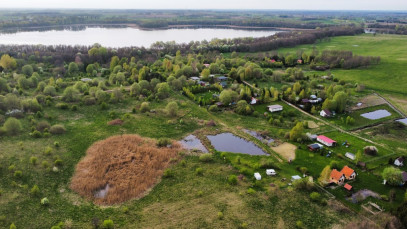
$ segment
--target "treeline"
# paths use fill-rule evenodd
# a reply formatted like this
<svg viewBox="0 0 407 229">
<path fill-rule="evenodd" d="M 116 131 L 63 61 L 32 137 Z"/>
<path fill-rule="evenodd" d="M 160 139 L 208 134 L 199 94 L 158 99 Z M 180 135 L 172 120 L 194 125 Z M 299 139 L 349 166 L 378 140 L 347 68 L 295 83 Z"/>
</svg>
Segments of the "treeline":
<svg viewBox="0 0 407 229">
<path fill-rule="evenodd" d="M 390 24 L 372 23 L 374 24 L 369 24 L 367 27 L 372 30 L 376 32 L 381 33 L 396 34 L 407 35 L 407 25 L 397 24 Z"/>
<path fill-rule="evenodd" d="M 291 47 L 302 44 L 312 44 L 322 39 L 335 36 L 352 35 L 363 33 L 363 29 L 358 27 L 331 27 L 312 31 L 292 32 L 285 32 L 266 37 L 256 38 L 216 39 L 210 41 L 194 42 L 179 44 L 172 42 L 158 42 L 152 45 L 151 48 L 137 47 L 128 47 L 116 49 L 100 47 L 100 45 L 96 45 L 92 47 L 86 46 L 70 46 L 62 45 L 52 46 L 30 45 L 0 45 L 0 54 L 7 54 L 18 59 L 23 59 L 38 62 L 43 62 L 55 65 L 57 67 L 62 65 L 67 62 L 71 62 L 78 58 L 84 63 L 105 62 L 114 56 L 130 58 L 134 57 L 145 63 L 153 63 L 157 60 L 167 55 L 174 56 L 178 50 L 182 53 L 209 53 L 209 56 L 215 57 L 218 52 L 253 52 L 274 50 L 283 47 Z"/>
<path fill-rule="evenodd" d="M 310 68 L 316 70 L 325 70 L 335 68 L 339 68 L 348 69 L 362 67 L 367 67 L 372 64 L 378 64 L 380 61 L 380 57 L 366 56 L 354 56 L 352 52 L 350 51 L 326 50 L 324 50 L 321 55 L 317 56 L 312 60 L 310 64 Z"/>
</svg>

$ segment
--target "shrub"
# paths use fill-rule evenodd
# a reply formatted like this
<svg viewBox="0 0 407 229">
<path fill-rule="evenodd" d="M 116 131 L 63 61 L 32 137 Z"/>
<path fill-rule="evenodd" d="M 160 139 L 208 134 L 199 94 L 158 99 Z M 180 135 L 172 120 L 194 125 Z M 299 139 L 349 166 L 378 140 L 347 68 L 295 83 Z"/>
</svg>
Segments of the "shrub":
<svg viewBox="0 0 407 229">
<path fill-rule="evenodd" d="M 196 175 L 201 176 L 203 175 L 203 169 L 201 168 L 196 168 L 195 173 Z"/>
<path fill-rule="evenodd" d="M 140 111 L 140 112 L 144 113 L 150 111 L 150 106 L 148 102 L 144 102 L 141 104 Z"/>
<path fill-rule="evenodd" d="M 45 156 L 46 155 L 50 155 L 51 154 L 53 150 L 52 147 L 48 146 L 47 146 L 44 151 Z"/>
<path fill-rule="evenodd" d="M 46 129 L 47 129 L 49 130 L 51 126 L 50 125 L 47 121 L 41 121 L 37 124 L 36 128 L 37 130 L 42 132 Z"/>
<path fill-rule="evenodd" d="M 13 164 L 9 166 L 8 169 L 11 173 L 12 172 L 15 170 L 15 165 Z"/>
<path fill-rule="evenodd" d="M 321 196 L 318 192 L 312 192 L 310 195 L 311 200 L 315 202 L 318 202 L 320 200 Z"/>
<path fill-rule="evenodd" d="M 108 109 L 108 105 L 104 102 L 102 102 L 100 106 L 101 110 L 105 110 Z"/>
<path fill-rule="evenodd" d="M 299 228 L 305 228 L 303 222 L 301 221 L 296 221 L 296 227 Z"/>
<path fill-rule="evenodd" d="M 178 109 L 178 105 L 175 101 L 171 101 L 173 102 L 168 103 L 166 107 L 166 111 L 168 115 L 173 117 L 177 116 Z"/>
<path fill-rule="evenodd" d="M 173 170 L 172 170 L 168 168 L 166 169 L 165 169 L 163 173 L 163 177 L 168 178 L 175 176 L 174 175 L 174 174 Z"/>
<path fill-rule="evenodd" d="M 60 143 L 57 141 L 55 141 L 54 144 L 55 147 L 58 148 L 60 147 Z"/>
<path fill-rule="evenodd" d="M 181 166 L 186 167 L 186 162 L 187 161 L 183 160 L 180 162 Z"/>
<path fill-rule="evenodd" d="M 51 126 L 49 133 L 50 131 L 50 133 L 55 135 L 56 134 L 62 134 L 66 132 L 66 130 L 64 126 L 59 124 L 58 124 Z"/>
<path fill-rule="evenodd" d="M 72 105 L 71 107 L 71 111 L 77 111 L 78 110 L 78 106 L 76 105 Z"/>
<path fill-rule="evenodd" d="M 14 177 L 19 178 L 23 177 L 22 176 L 22 171 L 20 170 L 18 170 L 14 172 Z"/>
<path fill-rule="evenodd" d="M 339 169 L 338 161 L 333 160 L 333 161 L 330 162 L 330 168 L 333 169 Z"/>
<path fill-rule="evenodd" d="M 199 160 L 202 162 L 209 162 L 213 161 L 213 159 L 212 154 L 208 153 L 206 153 L 201 155 L 200 154 Z"/>
<path fill-rule="evenodd" d="M 41 205 L 45 206 L 49 205 L 49 201 L 48 198 L 44 197 L 46 198 L 42 198 L 40 202 L 41 204 Z"/>
<path fill-rule="evenodd" d="M 171 145 L 171 140 L 167 138 L 162 138 L 157 141 L 157 146 L 160 147 L 168 147 L 166 146 Z"/>
<path fill-rule="evenodd" d="M 30 193 L 30 194 L 34 196 L 38 196 L 40 194 L 40 190 L 38 186 L 36 185 L 35 185 L 31 188 Z"/>
<path fill-rule="evenodd" d="M 42 164 L 43 169 L 44 168 L 48 168 L 49 166 L 49 165 L 48 161 L 43 161 Z"/>
<path fill-rule="evenodd" d="M 49 85 L 45 87 L 43 91 L 45 95 L 54 96 L 56 95 L 56 91 L 55 87 L 51 86 L 50 87 Z"/>
<path fill-rule="evenodd" d="M 112 220 L 110 219 L 106 220 L 104 220 L 103 224 L 103 228 L 108 229 L 112 229 L 114 228 L 114 224 Z"/>
<path fill-rule="evenodd" d="M 36 165 L 37 163 L 37 157 L 33 156 L 30 158 L 30 162 L 32 165 Z"/>
<path fill-rule="evenodd" d="M 40 131 L 36 130 L 34 130 L 31 134 L 30 132 L 30 136 L 34 137 L 35 138 L 41 138 L 42 137 L 42 133 Z"/>
<path fill-rule="evenodd" d="M 12 229 L 16 229 L 16 227 L 14 223 L 12 223 L 9 228 Z"/>
<path fill-rule="evenodd" d="M 54 161 L 54 165 L 57 166 L 61 166 L 63 163 L 64 162 L 60 159 L 58 159 Z"/>
<path fill-rule="evenodd" d="M 56 108 L 57 108 L 65 110 L 69 108 L 69 105 L 66 103 L 61 102 L 56 104 Z"/>
<path fill-rule="evenodd" d="M 22 126 L 20 121 L 13 117 L 9 117 L 4 124 L 4 129 L 6 130 L 7 134 L 12 135 L 16 135 L 22 130 Z"/>
<path fill-rule="evenodd" d="M 311 180 L 307 177 L 305 178 L 299 179 L 294 181 L 293 184 L 294 188 L 298 190 L 312 190 L 314 187 L 314 183 L 310 181 Z"/>
<path fill-rule="evenodd" d="M 257 192 L 253 189 L 251 188 L 250 188 L 247 190 L 247 194 L 253 194 Z"/>
<path fill-rule="evenodd" d="M 373 156 L 376 156 L 378 152 L 378 149 L 374 146 L 367 146 L 363 148 L 365 154 Z"/>
<path fill-rule="evenodd" d="M 222 212 L 218 212 L 217 214 L 217 218 L 220 220 L 224 219 L 224 214 Z"/>
<path fill-rule="evenodd" d="M 230 175 L 228 178 L 228 183 L 232 185 L 236 185 L 237 183 L 237 176 L 235 175 Z"/>
<path fill-rule="evenodd" d="M 216 105 L 211 105 L 208 109 L 209 112 L 218 112 L 219 110 L 218 106 Z"/>
</svg>

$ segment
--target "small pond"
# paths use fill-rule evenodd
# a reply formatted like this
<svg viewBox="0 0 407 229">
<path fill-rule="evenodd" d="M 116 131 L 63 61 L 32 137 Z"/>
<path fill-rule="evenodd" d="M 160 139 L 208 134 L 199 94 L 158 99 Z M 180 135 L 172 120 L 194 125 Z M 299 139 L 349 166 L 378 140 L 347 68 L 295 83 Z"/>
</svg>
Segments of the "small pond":
<svg viewBox="0 0 407 229">
<path fill-rule="evenodd" d="M 180 143 L 185 149 L 192 150 L 197 150 L 201 151 L 205 153 L 208 153 L 208 151 L 206 148 L 196 136 L 192 135 L 188 135 L 188 136 L 181 140 Z"/>
<path fill-rule="evenodd" d="M 252 130 L 244 129 L 243 130 L 244 132 L 252 136 L 266 144 L 270 144 L 270 143 L 274 142 L 274 139 L 271 138 L 267 136 L 264 136 L 257 132 Z"/>
<path fill-rule="evenodd" d="M 377 110 L 375 111 L 362 114 L 360 115 L 363 117 L 371 120 L 375 120 L 390 116 L 391 116 L 391 113 L 386 110 L 380 109 L 382 110 Z"/>
<path fill-rule="evenodd" d="M 401 119 L 397 120 L 397 121 L 402 123 L 406 125 L 407 125 L 407 118 L 403 118 L 405 119 Z"/>
<path fill-rule="evenodd" d="M 109 184 L 105 184 L 107 185 L 103 188 L 102 188 L 95 192 L 94 197 L 97 198 L 105 198 L 105 197 L 107 194 L 110 188 Z"/>
<path fill-rule="evenodd" d="M 380 199 L 380 195 L 379 194 L 367 189 L 363 189 L 353 194 L 352 195 L 349 200 L 353 203 L 357 203 L 362 201 L 369 197 L 371 197 L 375 198 Z"/>
<path fill-rule="evenodd" d="M 215 149 L 219 151 L 236 153 L 240 153 L 252 155 L 269 155 L 262 150 L 262 149 L 252 142 L 246 140 L 242 138 L 236 136 L 231 133 L 220 133 L 222 134 L 212 135 L 208 135 L 207 137 Z"/>
</svg>

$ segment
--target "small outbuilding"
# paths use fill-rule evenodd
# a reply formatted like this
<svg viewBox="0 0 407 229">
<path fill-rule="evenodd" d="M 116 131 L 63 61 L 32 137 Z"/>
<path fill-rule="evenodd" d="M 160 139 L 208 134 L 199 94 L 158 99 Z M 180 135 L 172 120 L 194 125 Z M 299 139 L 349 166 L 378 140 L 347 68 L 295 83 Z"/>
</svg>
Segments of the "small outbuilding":
<svg viewBox="0 0 407 229">
<path fill-rule="evenodd" d="M 332 117 L 332 113 L 327 109 L 325 109 L 320 112 L 320 116 L 325 117 Z"/>
<path fill-rule="evenodd" d="M 316 141 L 318 136 L 314 134 L 308 133 L 306 133 L 306 136 L 310 139 L 308 140 L 315 141 Z"/>
<path fill-rule="evenodd" d="M 276 171 L 273 169 L 268 169 L 267 168 L 266 173 L 268 176 L 273 176 L 277 175 Z"/>
<path fill-rule="evenodd" d="M 344 187 L 346 190 L 351 191 L 352 187 L 351 185 L 347 184 L 345 184 Z"/>
<path fill-rule="evenodd" d="M 312 144 L 308 145 L 308 149 L 311 151 L 317 151 L 323 148 L 323 146 L 317 143 Z"/>
<path fill-rule="evenodd" d="M 356 158 L 355 154 L 353 154 L 349 152 L 347 152 L 346 154 L 345 152 L 345 157 L 346 157 L 352 160 L 355 160 Z"/>
<path fill-rule="evenodd" d="M 293 181 L 301 179 L 302 178 L 298 175 L 295 175 L 291 177 L 292 182 Z"/>
<path fill-rule="evenodd" d="M 404 165 L 404 162 L 405 158 L 403 157 L 399 157 L 394 161 L 394 165 L 400 167 Z"/>
<path fill-rule="evenodd" d="M 189 78 L 192 80 L 195 81 L 200 81 L 200 78 L 195 76 Z"/>
<path fill-rule="evenodd" d="M 253 97 L 252 96 L 250 104 L 253 105 L 257 104 L 257 99 Z"/>
<path fill-rule="evenodd" d="M 337 143 L 336 141 L 329 138 L 323 135 L 320 135 L 317 137 L 317 141 L 329 147 L 335 146 Z"/>
<path fill-rule="evenodd" d="M 256 180 L 261 180 L 261 176 L 260 173 L 254 173 L 254 176 Z"/>
<path fill-rule="evenodd" d="M 271 113 L 283 110 L 283 106 L 276 104 L 278 105 L 269 105 L 268 108 Z"/>
</svg>

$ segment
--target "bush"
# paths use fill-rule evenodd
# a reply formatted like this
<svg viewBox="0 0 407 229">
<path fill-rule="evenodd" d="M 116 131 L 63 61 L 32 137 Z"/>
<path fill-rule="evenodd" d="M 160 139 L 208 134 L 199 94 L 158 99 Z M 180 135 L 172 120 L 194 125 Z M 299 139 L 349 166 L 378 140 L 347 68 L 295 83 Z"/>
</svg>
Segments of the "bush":
<svg viewBox="0 0 407 229">
<path fill-rule="evenodd" d="M 36 185 L 35 185 L 31 188 L 30 193 L 30 194 L 34 196 L 38 196 L 40 194 L 40 190 L 38 186 Z"/>
<path fill-rule="evenodd" d="M 160 147 L 168 147 L 166 146 L 171 145 L 171 140 L 167 138 L 162 138 L 157 141 L 157 146 Z"/>
<path fill-rule="evenodd" d="M 237 183 L 237 176 L 235 175 L 230 175 L 228 178 L 228 183 L 232 185 L 236 185 Z"/>
<path fill-rule="evenodd" d="M 19 178 L 23 177 L 22 176 L 22 171 L 18 170 L 14 172 L 14 177 Z"/>
<path fill-rule="evenodd" d="M 140 111 L 140 112 L 144 113 L 150 111 L 150 106 L 148 102 L 144 102 L 141 104 Z"/>
<path fill-rule="evenodd" d="M 253 194 L 257 192 L 253 189 L 251 188 L 250 188 L 247 190 L 247 194 Z"/>
<path fill-rule="evenodd" d="M 15 118 L 11 117 L 9 118 L 8 118 L 4 124 L 4 128 L 7 133 L 7 134 L 12 135 L 16 135 L 22 130 L 22 126 L 20 121 Z"/>
<path fill-rule="evenodd" d="M 12 229 L 16 229 L 16 227 L 14 223 L 12 223 L 9 228 Z"/>
<path fill-rule="evenodd" d="M 60 102 L 62 103 L 57 103 L 56 105 L 56 109 L 57 108 L 65 110 L 69 108 L 69 105 L 66 103 Z"/>
<path fill-rule="evenodd" d="M 212 154 L 208 153 L 206 153 L 201 155 L 200 154 L 199 160 L 202 162 L 209 162 L 213 161 L 213 159 Z"/>
<path fill-rule="evenodd" d="M 378 149 L 374 146 L 366 146 L 365 148 L 364 146 L 364 150 L 363 148 L 365 154 L 373 156 L 376 156 L 378 152 Z"/>
<path fill-rule="evenodd" d="M 218 212 L 217 214 L 217 218 L 220 220 L 224 219 L 224 214 L 222 212 Z"/>
<path fill-rule="evenodd" d="M 103 224 L 103 228 L 108 229 L 112 229 L 114 228 L 114 224 L 112 220 L 108 219 L 109 220 L 104 220 Z"/>
<path fill-rule="evenodd" d="M 305 228 L 303 222 L 301 221 L 296 221 L 296 227 L 299 228 Z"/>
<path fill-rule="evenodd" d="M 43 205 L 44 206 L 49 205 L 49 201 L 48 198 L 44 197 L 46 198 L 42 198 L 40 202 L 42 206 Z"/>
<path fill-rule="evenodd" d="M 50 125 L 47 121 L 41 121 L 37 124 L 36 128 L 37 130 L 42 132 L 46 129 L 47 129 L 49 130 L 51 126 Z"/>
<path fill-rule="evenodd" d="M 9 166 L 8 169 L 11 173 L 12 172 L 15 170 L 15 165 L 13 164 Z"/>
<path fill-rule="evenodd" d="M 36 165 L 37 163 L 37 157 L 32 156 L 30 159 L 30 163 L 33 165 Z"/>
<path fill-rule="evenodd" d="M 72 105 L 71 107 L 71 111 L 77 111 L 78 110 L 78 106 L 76 105 Z"/>
<path fill-rule="evenodd" d="M 211 105 L 208 109 L 209 112 L 218 112 L 219 110 L 218 106 L 216 105 Z"/>
<path fill-rule="evenodd" d="M 58 159 L 54 161 L 54 165 L 57 166 L 61 166 L 63 163 L 64 162 L 60 159 Z"/>
<path fill-rule="evenodd" d="M 165 169 L 163 173 L 163 177 L 168 178 L 175 176 L 174 175 L 174 174 L 173 170 L 169 169 Z"/>
<path fill-rule="evenodd" d="M 315 202 L 318 202 L 320 200 L 321 196 L 318 192 L 312 192 L 310 195 L 311 200 Z"/>
<path fill-rule="evenodd" d="M 173 102 L 168 103 L 166 107 L 166 111 L 168 115 L 173 117 L 177 116 L 178 109 L 178 105 L 175 101 L 171 101 Z"/>
<path fill-rule="evenodd" d="M 49 167 L 49 163 L 47 161 L 43 161 L 42 164 L 43 169 L 44 168 L 48 168 Z"/>
<path fill-rule="evenodd" d="M 203 174 L 203 169 L 201 168 L 196 168 L 195 170 L 195 174 L 199 176 L 202 176 Z"/>
<path fill-rule="evenodd" d="M 180 162 L 181 166 L 186 167 L 186 162 L 187 161 L 183 160 Z"/>
<path fill-rule="evenodd" d="M 46 155 L 50 155 L 51 154 L 53 150 L 52 147 L 48 146 L 47 146 L 44 151 L 45 156 Z"/>
<path fill-rule="evenodd" d="M 66 130 L 64 126 L 59 124 L 58 124 L 51 126 L 49 133 L 50 131 L 50 133 L 55 135 L 56 134 L 62 134 L 66 132 Z"/>
<path fill-rule="evenodd" d="M 34 130 L 31 134 L 30 132 L 30 136 L 34 137 L 35 138 L 41 138 L 42 137 L 42 133 L 40 131 L 36 130 Z"/>
<path fill-rule="evenodd" d="M 60 143 L 57 141 L 55 141 L 54 144 L 55 147 L 58 148 L 60 147 Z"/>
</svg>

